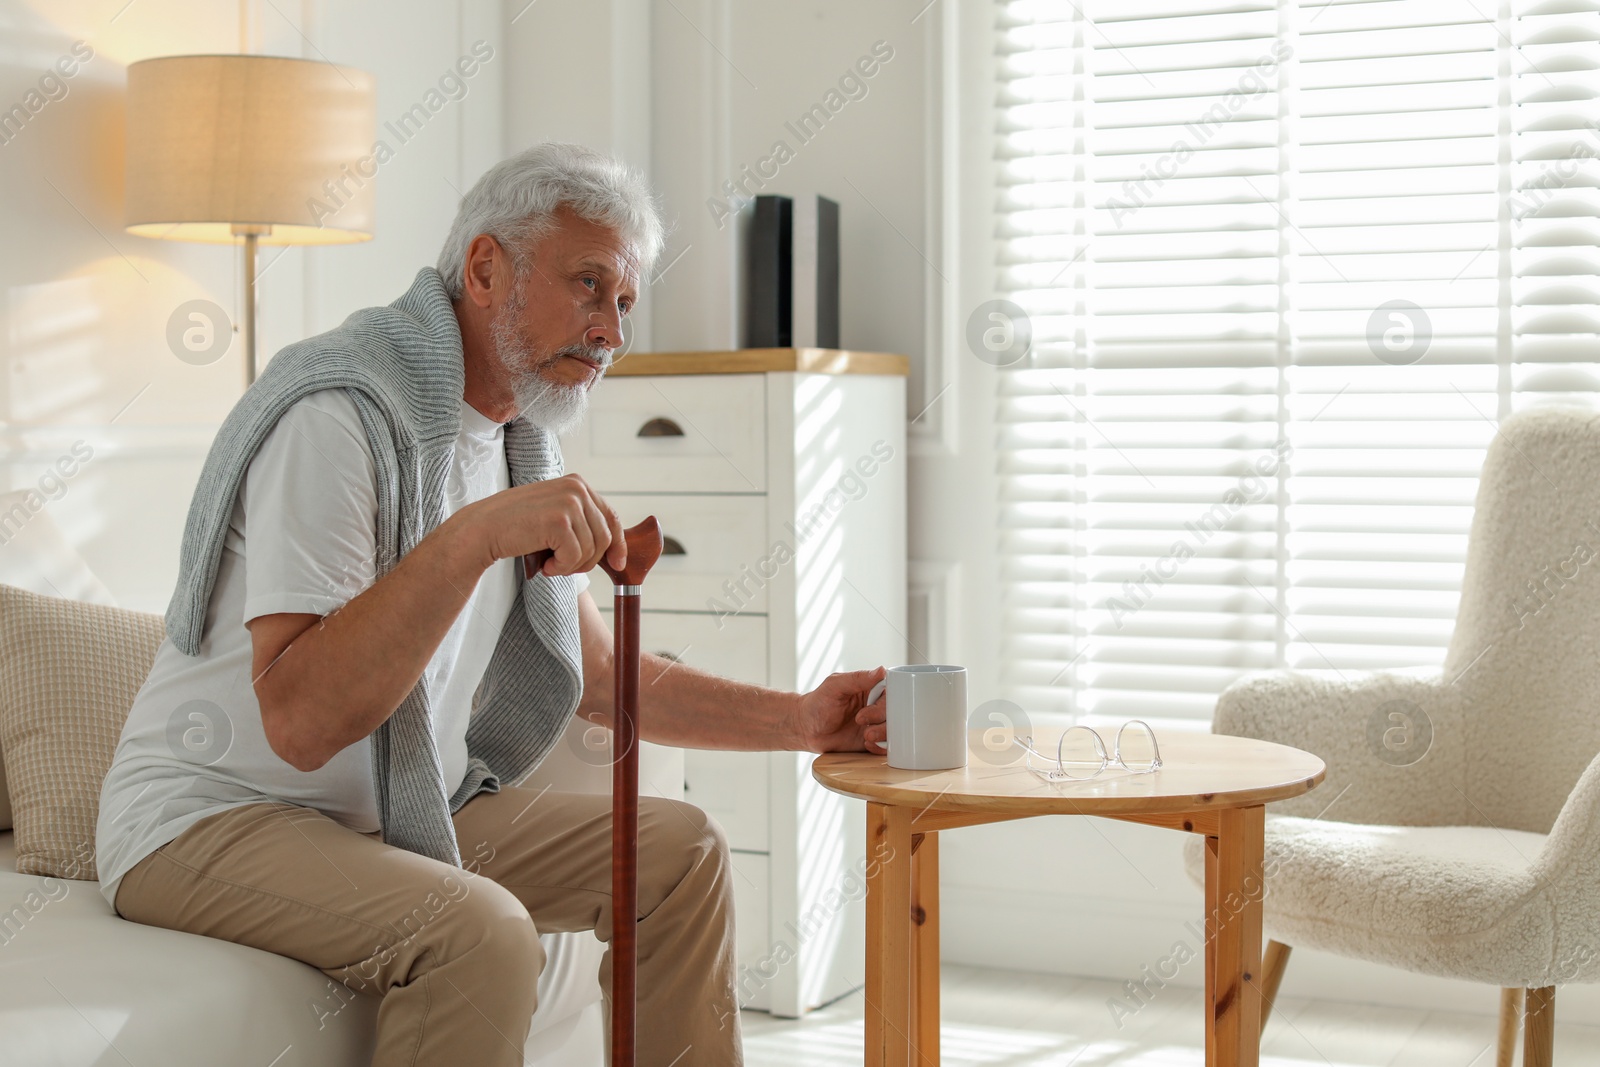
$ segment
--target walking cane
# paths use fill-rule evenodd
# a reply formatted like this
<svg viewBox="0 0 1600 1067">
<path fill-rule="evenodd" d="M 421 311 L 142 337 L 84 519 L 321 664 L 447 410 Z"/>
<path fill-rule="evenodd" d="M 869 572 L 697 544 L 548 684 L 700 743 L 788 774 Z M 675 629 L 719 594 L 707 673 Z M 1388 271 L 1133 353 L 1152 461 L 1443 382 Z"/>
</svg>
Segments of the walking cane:
<svg viewBox="0 0 1600 1067">
<path fill-rule="evenodd" d="M 643 580 L 662 553 L 663 539 L 657 519 L 653 515 L 623 533 L 627 549 L 627 565 L 619 572 L 602 559 L 601 566 L 614 583 L 614 681 L 612 879 L 612 1067 L 634 1067 L 636 1048 L 638 769 L 638 693 L 640 670 L 640 595 Z M 525 571 L 530 577 L 554 553 L 547 548 L 525 558 Z"/>
</svg>

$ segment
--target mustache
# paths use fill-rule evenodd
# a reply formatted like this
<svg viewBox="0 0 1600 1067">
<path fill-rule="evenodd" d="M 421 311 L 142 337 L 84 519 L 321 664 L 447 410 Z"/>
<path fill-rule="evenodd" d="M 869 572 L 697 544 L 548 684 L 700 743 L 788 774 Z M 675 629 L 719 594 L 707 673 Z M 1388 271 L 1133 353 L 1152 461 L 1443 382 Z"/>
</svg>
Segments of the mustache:
<svg viewBox="0 0 1600 1067">
<path fill-rule="evenodd" d="M 563 357 L 571 356 L 585 359 L 597 365 L 602 374 L 608 369 L 612 362 L 612 350 L 603 346 L 586 345 L 581 343 L 566 346 L 553 352 L 549 362 L 553 363 Z"/>
</svg>

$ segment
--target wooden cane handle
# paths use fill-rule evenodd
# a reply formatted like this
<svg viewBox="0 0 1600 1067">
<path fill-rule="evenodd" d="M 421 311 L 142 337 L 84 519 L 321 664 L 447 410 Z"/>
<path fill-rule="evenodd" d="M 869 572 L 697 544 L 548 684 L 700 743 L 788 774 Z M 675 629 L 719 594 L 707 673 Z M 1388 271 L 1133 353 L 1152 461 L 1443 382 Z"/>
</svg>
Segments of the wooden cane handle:
<svg viewBox="0 0 1600 1067">
<path fill-rule="evenodd" d="M 599 566 L 609 575 L 615 585 L 637 586 L 642 584 L 646 576 L 662 554 L 664 543 L 661 529 L 656 517 L 651 515 L 635 526 L 623 531 L 627 551 L 626 564 L 620 571 L 614 569 L 603 557 Z"/>
<path fill-rule="evenodd" d="M 600 565 L 615 584 L 639 585 L 663 553 L 664 541 L 657 518 L 651 516 L 633 527 L 623 531 L 627 551 L 627 564 L 619 573 L 603 560 Z M 545 548 L 523 556 L 525 576 L 529 578 L 542 571 L 544 563 L 554 556 L 554 549 Z"/>
</svg>

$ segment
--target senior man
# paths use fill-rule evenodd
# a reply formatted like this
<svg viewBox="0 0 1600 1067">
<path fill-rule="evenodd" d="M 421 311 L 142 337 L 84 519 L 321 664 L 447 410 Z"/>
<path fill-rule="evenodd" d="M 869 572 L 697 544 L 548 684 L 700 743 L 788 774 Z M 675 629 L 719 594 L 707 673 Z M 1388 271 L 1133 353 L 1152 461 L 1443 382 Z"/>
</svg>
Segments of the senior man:
<svg viewBox="0 0 1600 1067">
<path fill-rule="evenodd" d="M 103 893 L 125 919 L 244 943 L 306 962 L 356 991 L 381 997 L 374 1065 L 520 1064 L 543 960 L 539 931 L 611 931 L 609 798 L 518 788 L 574 716 L 610 720 L 613 641 L 583 576 L 602 559 L 625 564 L 619 517 L 578 475 L 562 474 L 555 437 L 580 421 L 663 238 L 657 207 L 637 174 L 579 146 L 542 144 L 495 166 L 465 196 L 439 258 L 396 303 L 355 313 L 339 328 L 281 350 L 225 420 L 208 456 L 188 517 L 166 637 L 134 704 L 102 790 L 97 846 Z M 651 797 L 640 800 L 638 984 L 641 1064 L 740 1064 L 730 870 L 722 830 L 695 806 Z M 643 738 L 668 745 L 704 748 L 882 751 L 884 706 L 865 702 L 882 669 L 835 674 L 805 695 L 736 683 L 646 654 L 640 670 Z M 553 548 L 540 573 L 524 577 L 521 557 Z M 610 951 L 599 977 L 609 994 Z"/>
</svg>

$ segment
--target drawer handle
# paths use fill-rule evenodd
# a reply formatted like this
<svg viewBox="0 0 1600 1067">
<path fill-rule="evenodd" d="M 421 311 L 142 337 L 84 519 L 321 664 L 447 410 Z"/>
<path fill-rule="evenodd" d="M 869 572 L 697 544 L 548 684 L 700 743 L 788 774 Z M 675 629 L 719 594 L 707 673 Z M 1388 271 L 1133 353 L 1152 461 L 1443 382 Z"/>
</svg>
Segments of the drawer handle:
<svg viewBox="0 0 1600 1067">
<path fill-rule="evenodd" d="M 681 437 L 685 436 L 684 432 L 675 421 L 664 417 L 656 417 L 649 420 L 642 425 L 637 434 L 638 437 Z"/>
<path fill-rule="evenodd" d="M 680 541 L 670 536 L 664 536 L 663 543 L 662 555 L 686 555 L 686 552 Z"/>
</svg>

